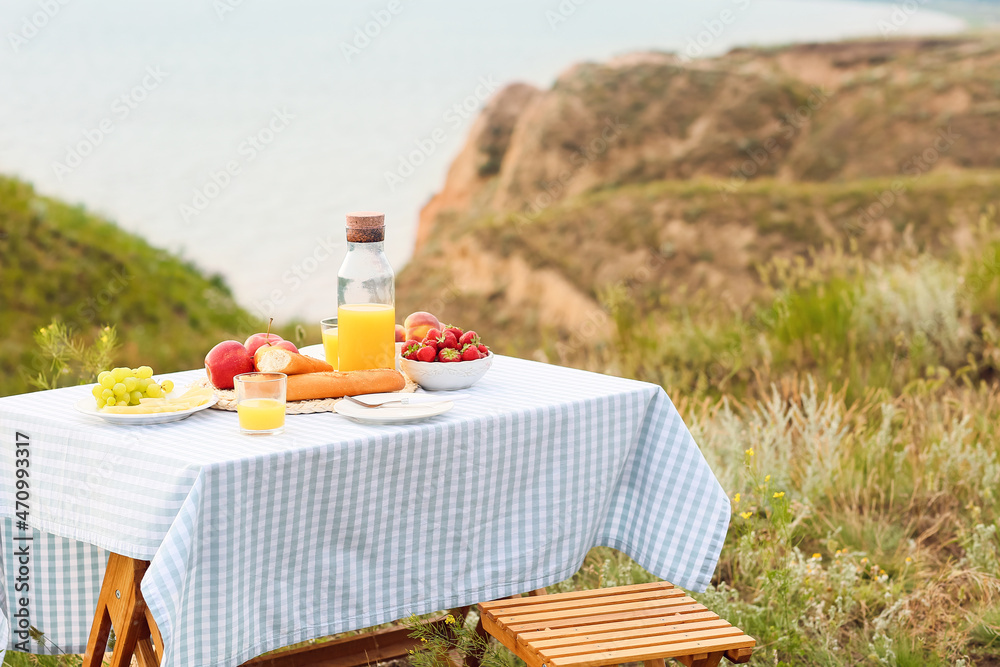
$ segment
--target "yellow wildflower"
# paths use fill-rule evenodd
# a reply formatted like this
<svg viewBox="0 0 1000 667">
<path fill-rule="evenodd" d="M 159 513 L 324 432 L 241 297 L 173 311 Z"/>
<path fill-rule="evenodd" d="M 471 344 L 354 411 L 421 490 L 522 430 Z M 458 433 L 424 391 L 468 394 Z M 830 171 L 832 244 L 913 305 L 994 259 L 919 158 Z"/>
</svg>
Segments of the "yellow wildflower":
<svg viewBox="0 0 1000 667">
<path fill-rule="evenodd" d="M 822 557 L 820 553 L 815 553 L 812 555 L 812 559 L 817 561 L 822 559 Z"/>
<path fill-rule="evenodd" d="M 749 457 L 755 456 L 754 455 L 754 451 L 752 447 L 745 450 L 745 455 Z"/>
<path fill-rule="evenodd" d="M 912 558 L 908 556 L 905 558 L 905 562 L 907 563 L 911 563 L 912 562 Z"/>
<path fill-rule="evenodd" d="M 869 558 L 865 557 L 861 559 L 861 563 L 864 564 L 868 562 L 868 559 Z"/>
<path fill-rule="evenodd" d="M 765 483 L 769 482 L 771 477 L 770 475 L 766 475 L 765 478 Z"/>
<path fill-rule="evenodd" d="M 456 622 L 454 617 L 452 614 L 448 614 L 445 619 L 446 624 L 455 624 Z"/>
<path fill-rule="evenodd" d="M 740 503 L 741 495 L 740 493 L 736 493 L 734 497 L 734 502 L 735 504 L 739 504 Z"/>
<path fill-rule="evenodd" d="M 740 516 L 744 519 L 748 519 L 753 515 L 753 511 L 745 511 L 740 514 Z"/>
<path fill-rule="evenodd" d="M 772 495 L 774 499 L 779 499 L 783 497 L 784 497 L 785 493 L 783 492 L 776 492 Z"/>
</svg>

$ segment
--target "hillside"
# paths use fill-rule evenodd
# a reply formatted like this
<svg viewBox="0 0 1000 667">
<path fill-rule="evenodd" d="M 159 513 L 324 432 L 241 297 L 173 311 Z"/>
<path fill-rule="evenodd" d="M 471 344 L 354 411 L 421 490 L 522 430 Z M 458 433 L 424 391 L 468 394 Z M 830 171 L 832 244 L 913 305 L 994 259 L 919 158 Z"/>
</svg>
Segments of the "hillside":
<svg viewBox="0 0 1000 667">
<path fill-rule="evenodd" d="M 773 261 L 844 249 L 872 259 L 908 244 L 940 254 L 960 252 L 970 244 L 981 214 L 1000 192 L 1000 38 L 991 35 L 942 39 L 881 40 L 737 50 L 718 58 L 683 62 L 671 54 L 636 54 L 607 63 L 575 65 L 544 92 L 519 83 L 499 92 L 477 120 L 443 187 L 422 213 L 416 254 L 399 278 L 400 310 L 431 308 L 446 320 L 469 320 L 519 353 L 551 358 L 555 344 L 570 341 L 586 325 L 591 348 L 610 342 L 613 333 L 603 293 L 624 288 L 643 314 L 661 302 L 740 310 L 766 292 L 761 269 Z M 557 359 L 576 364 L 582 360 L 564 352 Z"/>
<path fill-rule="evenodd" d="M 56 317 L 89 339 L 103 324 L 115 324 L 124 344 L 116 363 L 152 366 L 158 373 L 201 366 L 206 352 L 219 340 L 240 335 L 259 325 L 235 304 L 228 289 L 219 276 L 205 277 L 197 269 L 108 222 L 83 210 L 37 194 L 31 186 L 14 179 L 0 176 L 0 338 L 5 342 L 0 355 L 0 396 L 30 390 L 25 377 L 33 373 L 35 363 L 33 333 Z"/>
</svg>

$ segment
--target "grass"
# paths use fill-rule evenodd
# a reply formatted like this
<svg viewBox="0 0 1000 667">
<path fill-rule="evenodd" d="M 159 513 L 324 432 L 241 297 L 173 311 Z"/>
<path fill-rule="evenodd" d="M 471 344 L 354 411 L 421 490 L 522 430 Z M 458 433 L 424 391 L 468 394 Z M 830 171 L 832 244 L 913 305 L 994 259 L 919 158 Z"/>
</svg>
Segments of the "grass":
<svg viewBox="0 0 1000 667">
<path fill-rule="evenodd" d="M 220 276 L 205 276 L 195 267 L 86 211 L 37 194 L 28 183 L 0 176 L 0 335 L 5 343 L 0 351 L 0 396 L 31 390 L 29 380 L 43 370 L 44 359 L 38 355 L 33 335 L 56 320 L 85 342 L 98 338 L 104 325 L 115 325 L 122 338 L 119 365 L 150 365 L 159 373 L 198 367 L 213 344 L 229 338 L 243 339 L 263 325 L 236 304 Z M 279 333 L 289 334 L 295 327 L 279 327 Z"/>
<path fill-rule="evenodd" d="M 614 327 L 611 346 L 566 346 L 572 364 L 660 383 L 667 388 L 733 504 L 731 527 L 712 586 L 699 600 L 758 639 L 752 665 L 994 665 L 1000 654 L 1000 352 L 1000 233 L 990 208 L 976 224 L 974 243 L 946 252 L 904 246 L 873 257 L 831 246 L 805 260 L 774 260 L 759 267 L 763 288 L 744 306 L 706 301 L 695 307 L 683 301 L 649 306 L 641 283 L 627 284 L 600 296 Z M 605 548 L 592 550 L 582 571 L 555 588 L 565 590 L 644 582 L 652 576 L 622 554 Z"/>
</svg>

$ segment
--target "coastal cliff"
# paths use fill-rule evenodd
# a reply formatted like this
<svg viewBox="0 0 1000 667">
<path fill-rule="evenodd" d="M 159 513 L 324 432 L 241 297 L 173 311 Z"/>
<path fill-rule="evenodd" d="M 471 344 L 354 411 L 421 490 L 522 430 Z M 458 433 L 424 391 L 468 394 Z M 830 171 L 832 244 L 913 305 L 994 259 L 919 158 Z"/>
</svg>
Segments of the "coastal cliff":
<svg viewBox="0 0 1000 667">
<path fill-rule="evenodd" d="M 971 244 L 969 231 L 1000 192 L 1000 105 L 1000 40 L 992 36 L 940 39 L 882 40 L 736 50 L 717 58 L 687 61 L 671 54 L 645 53 L 571 67 L 547 91 L 516 83 L 500 91 L 477 119 L 443 186 L 422 212 L 415 255 L 399 277 L 400 312 L 427 308 L 446 321 L 475 322 L 479 329 L 510 342 L 511 351 L 550 358 L 555 345 L 587 332 L 587 348 L 600 347 L 613 336 L 612 303 L 624 299 L 645 313 L 667 299 L 673 304 L 722 304 L 731 309 L 744 308 L 767 287 L 766 265 L 846 250 L 871 258 L 906 244 L 942 253 Z"/>
</svg>

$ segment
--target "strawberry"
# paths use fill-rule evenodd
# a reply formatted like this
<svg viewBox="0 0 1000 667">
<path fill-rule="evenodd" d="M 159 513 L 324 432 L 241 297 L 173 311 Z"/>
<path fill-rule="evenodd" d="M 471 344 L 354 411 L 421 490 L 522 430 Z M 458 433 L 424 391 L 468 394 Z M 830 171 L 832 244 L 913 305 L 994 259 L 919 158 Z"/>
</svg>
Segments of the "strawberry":
<svg viewBox="0 0 1000 667">
<path fill-rule="evenodd" d="M 453 348 L 442 348 L 438 353 L 438 361 L 443 362 L 456 362 L 461 360 L 461 356 L 458 350 Z"/>
<path fill-rule="evenodd" d="M 435 350 L 435 354 L 439 347 L 438 338 L 431 338 L 430 336 L 426 336 L 420 343 L 425 346 L 430 347 Z"/>
<path fill-rule="evenodd" d="M 438 345 L 439 350 L 443 348 L 452 348 L 450 349 L 460 350 L 460 346 L 457 338 L 452 331 L 448 330 L 440 337 Z"/>
<path fill-rule="evenodd" d="M 490 351 L 488 347 L 484 344 L 479 343 L 477 347 L 482 357 L 487 357 Z"/>
<path fill-rule="evenodd" d="M 435 348 L 430 346 L 423 346 L 418 349 L 415 354 L 414 359 L 418 361 L 427 362 L 432 362 L 436 360 L 437 352 Z"/>
<path fill-rule="evenodd" d="M 410 339 L 404 343 L 403 350 L 401 354 L 402 357 L 408 359 L 415 359 L 415 354 L 422 346 L 421 342 L 414 339 Z"/>
<path fill-rule="evenodd" d="M 462 348 L 461 355 L 461 361 L 471 361 L 480 359 L 481 356 L 476 346 L 471 344 L 467 344 Z"/>
<path fill-rule="evenodd" d="M 453 325 L 444 325 L 443 333 L 452 332 L 455 336 L 458 340 L 464 333 L 462 329 Z"/>
<path fill-rule="evenodd" d="M 480 344 L 481 340 L 479 336 L 475 331 L 469 330 L 462 334 L 459 338 L 459 344 L 464 347 L 466 345 L 470 344 L 477 346 Z"/>
<path fill-rule="evenodd" d="M 425 335 L 424 342 L 429 340 L 436 341 L 441 337 L 442 333 L 439 329 L 435 328 L 430 328 Z"/>
</svg>

